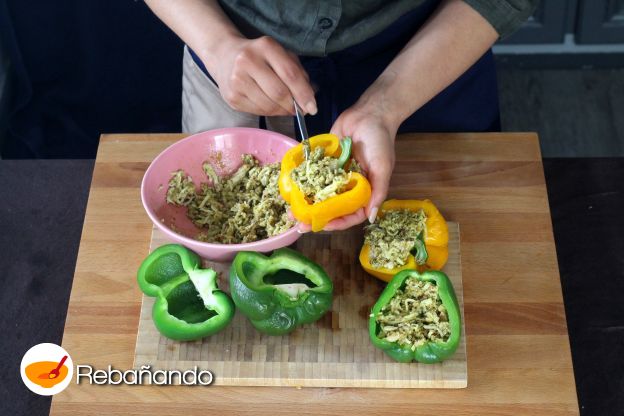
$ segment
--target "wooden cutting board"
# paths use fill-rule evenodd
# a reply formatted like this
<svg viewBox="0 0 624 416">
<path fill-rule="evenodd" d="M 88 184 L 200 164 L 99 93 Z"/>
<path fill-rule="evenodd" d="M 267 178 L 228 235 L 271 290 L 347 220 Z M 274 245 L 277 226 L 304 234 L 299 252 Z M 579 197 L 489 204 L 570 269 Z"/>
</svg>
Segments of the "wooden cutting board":
<svg viewBox="0 0 624 416">
<path fill-rule="evenodd" d="M 460 345 L 453 357 L 439 364 L 396 363 L 381 351 L 373 347 L 368 336 L 368 319 L 370 310 L 384 287 L 385 283 L 365 273 L 359 265 L 358 256 L 362 241 L 362 230 L 352 229 L 340 232 L 305 234 L 295 243 L 295 248 L 323 266 L 334 282 L 334 299 L 332 310 L 317 322 L 299 328 L 286 336 L 268 336 L 256 331 L 242 313 L 237 312 L 230 325 L 218 334 L 198 341 L 188 342 L 173 341 L 161 336 L 153 324 L 151 316 L 153 298 L 143 296 L 134 361 L 134 368 L 149 364 L 154 369 L 191 369 L 195 366 L 212 371 L 217 385 L 264 386 L 417 388 L 463 388 L 467 386 L 467 374 L 465 325 L 462 318 L 462 336 Z M 453 283 L 463 316 L 463 292 L 461 274 L 459 234 L 458 224 L 449 222 L 449 258 L 444 270 Z M 220 272 L 219 287 L 229 293 L 228 274 L 229 264 L 205 261 L 205 265 Z M 168 242 L 162 233 L 153 228 L 150 251 Z"/>
</svg>

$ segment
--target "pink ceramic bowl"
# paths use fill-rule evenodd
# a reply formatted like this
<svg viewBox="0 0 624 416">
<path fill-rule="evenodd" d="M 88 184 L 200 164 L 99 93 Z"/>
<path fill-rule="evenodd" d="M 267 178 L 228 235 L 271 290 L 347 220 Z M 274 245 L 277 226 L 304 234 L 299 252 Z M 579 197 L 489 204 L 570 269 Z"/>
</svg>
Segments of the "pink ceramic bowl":
<svg viewBox="0 0 624 416">
<path fill-rule="evenodd" d="M 182 169 L 193 178 L 196 185 L 207 180 L 202 168 L 203 161 L 211 161 L 218 175 L 231 174 L 241 165 L 241 154 L 250 153 L 263 164 L 280 161 L 287 150 L 296 145 L 296 141 L 283 135 L 265 130 L 250 128 L 225 128 L 195 134 L 177 142 L 167 148 L 155 158 L 146 171 L 141 186 L 141 198 L 148 215 L 154 224 L 173 242 L 181 244 L 196 252 L 204 258 L 215 261 L 229 261 L 240 251 L 250 251 L 267 252 L 292 244 L 301 236 L 294 227 L 279 235 L 251 243 L 233 244 L 221 244 L 201 242 L 193 238 L 201 231 L 186 217 L 186 207 L 177 207 L 166 203 L 166 194 L 172 171 Z"/>
</svg>

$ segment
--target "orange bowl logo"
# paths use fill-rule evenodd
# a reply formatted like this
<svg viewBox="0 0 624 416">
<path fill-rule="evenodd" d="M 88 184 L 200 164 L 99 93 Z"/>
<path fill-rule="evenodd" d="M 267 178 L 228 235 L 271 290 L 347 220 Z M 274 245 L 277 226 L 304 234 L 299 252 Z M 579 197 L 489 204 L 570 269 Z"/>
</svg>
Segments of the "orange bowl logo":
<svg viewBox="0 0 624 416">
<path fill-rule="evenodd" d="M 34 346 L 27 351 L 22 359 L 20 369 L 22 379 L 25 385 L 36 394 L 48 396 L 56 394 L 62 391 L 70 384 L 73 374 L 73 363 L 68 353 L 61 347 L 55 344 L 49 343 L 42 343 Z"/>
</svg>

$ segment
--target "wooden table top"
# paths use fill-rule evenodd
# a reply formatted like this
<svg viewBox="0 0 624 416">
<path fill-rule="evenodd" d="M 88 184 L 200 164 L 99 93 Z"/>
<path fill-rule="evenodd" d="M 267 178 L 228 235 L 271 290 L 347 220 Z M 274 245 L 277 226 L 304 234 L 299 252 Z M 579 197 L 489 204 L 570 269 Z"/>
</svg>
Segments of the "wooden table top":
<svg viewBox="0 0 624 416">
<path fill-rule="evenodd" d="M 558 415 L 579 414 L 548 202 L 537 135 L 530 133 L 480 133 L 476 134 L 409 134 L 398 137 L 396 148 L 397 158 L 389 198 L 429 198 L 435 201 L 447 219 L 461 223 L 462 259 L 468 363 L 468 388 L 456 390 L 402 389 L 315 388 L 144 386 L 102 386 L 73 383 L 52 401 L 51 415 L 184 414 L 253 413 L 257 415 L 359 413 L 393 415 L 471 414 L 522 415 Z M 152 225 L 141 204 L 139 188 L 143 173 L 153 158 L 165 147 L 184 136 L 180 134 L 104 135 L 101 140 L 93 177 L 62 343 L 76 364 L 88 364 L 100 370 L 110 365 L 123 371 L 132 367 L 141 300 L 134 274 L 148 251 Z"/>
</svg>

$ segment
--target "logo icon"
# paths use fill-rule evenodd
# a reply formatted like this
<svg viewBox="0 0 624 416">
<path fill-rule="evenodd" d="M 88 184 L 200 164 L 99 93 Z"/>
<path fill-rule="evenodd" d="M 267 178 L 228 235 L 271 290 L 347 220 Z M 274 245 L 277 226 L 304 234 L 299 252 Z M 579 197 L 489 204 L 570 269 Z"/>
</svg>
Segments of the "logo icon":
<svg viewBox="0 0 624 416">
<path fill-rule="evenodd" d="M 20 369 L 22 379 L 25 385 L 33 392 L 40 395 L 48 396 L 56 394 L 62 391 L 70 384 L 73 374 L 73 363 L 71 358 L 67 352 L 61 347 L 55 344 L 49 343 L 42 343 L 34 346 L 27 351 L 22 359 Z"/>
</svg>

